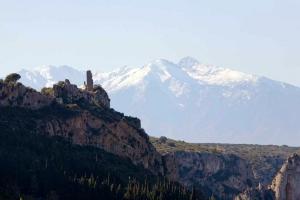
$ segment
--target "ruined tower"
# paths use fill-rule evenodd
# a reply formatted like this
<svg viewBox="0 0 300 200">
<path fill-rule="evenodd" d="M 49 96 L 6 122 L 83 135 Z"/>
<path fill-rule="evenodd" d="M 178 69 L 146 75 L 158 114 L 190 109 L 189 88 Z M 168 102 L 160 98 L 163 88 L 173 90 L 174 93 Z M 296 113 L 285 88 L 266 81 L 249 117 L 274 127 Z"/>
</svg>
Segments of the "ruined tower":
<svg viewBox="0 0 300 200">
<path fill-rule="evenodd" d="M 90 70 L 89 69 L 86 73 L 86 79 L 87 77 L 86 82 L 86 90 L 88 91 L 92 91 L 93 89 L 93 81 L 92 74 Z"/>
</svg>

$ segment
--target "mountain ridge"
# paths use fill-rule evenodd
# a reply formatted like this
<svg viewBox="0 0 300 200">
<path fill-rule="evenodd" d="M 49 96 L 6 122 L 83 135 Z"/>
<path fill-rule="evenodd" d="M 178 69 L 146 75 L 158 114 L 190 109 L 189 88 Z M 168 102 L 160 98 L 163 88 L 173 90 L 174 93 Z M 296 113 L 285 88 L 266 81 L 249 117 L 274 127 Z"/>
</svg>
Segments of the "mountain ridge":
<svg viewBox="0 0 300 200">
<path fill-rule="evenodd" d="M 17 81 L 22 77 L 18 74 L 14 73 L 7 76 L 4 80 L 0 79 L 0 125 L 3 130 L 2 136 L 4 140 L 5 147 L 1 151 L 7 152 L 9 145 L 13 146 L 13 153 L 5 154 L 1 153 L 1 158 L 4 165 L 9 174 L 5 173 L 7 178 L 11 179 L 16 170 L 9 170 L 10 162 L 14 160 L 10 155 L 19 155 L 29 163 L 28 156 L 36 161 L 35 151 L 44 151 L 49 143 L 60 145 L 60 150 L 53 148 L 40 158 L 40 163 L 37 167 L 43 169 L 49 177 L 56 172 L 48 169 L 54 157 L 48 154 L 63 152 L 67 155 L 70 147 L 74 151 L 72 159 L 85 152 L 90 157 L 89 165 L 96 164 L 101 158 L 118 171 L 123 170 L 133 173 L 137 168 L 133 166 L 130 171 L 130 163 L 144 168 L 146 173 L 150 173 L 158 177 L 164 176 L 171 181 L 175 181 L 173 185 L 177 183 L 191 189 L 191 195 L 183 186 L 174 191 L 169 181 L 159 196 L 168 195 L 172 199 L 195 199 L 198 195 L 193 195 L 199 192 L 199 196 L 201 200 L 203 195 L 217 199 L 232 199 L 238 195 L 243 199 L 254 199 L 246 196 L 254 194 L 274 194 L 272 190 L 265 191 L 265 187 L 270 181 L 277 169 L 283 162 L 282 156 L 298 150 L 289 147 L 244 145 L 200 144 L 189 144 L 182 141 L 171 140 L 165 137 L 155 138 L 150 138 L 141 126 L 141 122 L 138 118 L 127 116 L 110 108 L 110 98 L 104 89 L 99 85 L 93 85 L 84 89 L 79 88 L 68 80 L 60 81 L 51 88 L 44 88 L 39 92 Z M 44 190 L 39 190 L 39 185 L 43 188 L 43 182 L 37 182 L 35 177 L 40 177 L 35 171 L 35 165 L 23 176 L 30 179 L 30 187 L 26 187 L 26 180 L 21 182 L 16 179 L 6 188 L 3 181 L 0 186 L 11 196 L 11 189 L 20 196 L 24 194 L 29 195 L 41 196 L 49 195 L 50 189 Z M 86 174 L 78 179 L 76 173 L 70 173 L 71 179 L 67 179 L 65 168 L 69 165 L 68 161 L 59 163 L 65 167 L 58 167 L 60 175 L 63 179 L 51 181 L 52 184 L 66 182 L 71 182 L 76 187 L 77 181 L 82 184 L 85 179 L 90 186 L 97 190 L 87 191 L 87 195 L 93 195 L 103 194 L 104 187 L 95 188 L 96 183 L 91 185 L 95 175 L 88 176 L 84 168 L 79 169 L 79 173 Z M 110 186 L 110 195 L 117 194 L 121 195 L 119 187 Z M 285 180 L 285 177 L 296 174 L 300 161 L 294 164 L 295 170 L 277 181 Z M 13 164 L 19 170 L 26 170 L 26 165 L 19 166 L 17 162 Z M 61 195 L 65 193 L 60 186 L 53 189 Z M 276 191 L 285 188 L 285 183 L 281 186 L 277 184 L 274 187 Z M 112 170 L 102 165 L 96 165 L 97 169 Z M 291 188 L 291 192 L 295 192 L 299 181 Z M 116 178 L 126 181 L 127 174 Z M 131 178 L 129 178 L 127 190 L 131 189 Z M 21 146 L 25 149 L 25 154 L 17 149 Z M 56 159 L 64 161 L 63 156 L 57 155 Z M 74 145 L 79 145 L 84 148 L 76 150 Z M 98 175 L 103 177 L 106 173 L 96 174 L 98 181 Z M 93 147 L 103 150 L 103 152 L 91 148 Z M 122 162 L 123 166 L 119 166 L 116 162 Z M 28 153 L 27 148 L 35 150 Z M 60 143 L 55 138 L 63 139 Z M 187 191 L 176 195 L 179 191 Z M 126 164 L 123 159 L 129 159 Z M 249 194 L 249 189 L 254 192 Z M 169 189 L 173 192 L 168 194 Z M 83 147 L 90 147 L 89 150 Z M 37 180 L 44 180 L 42 177 Z M 79 162 L 78 158 L 74 161 Z M 127 196 L 127 192 L 123 195 Z"/>
<path fill-rule="evenodd" d="M 296 124 L 300 111 L 300 107 L 297 102 L 300 97 L 300 88 L 286 83 L 272 80 L 262 76 L 253 75 L 201 63 L 190 57 L 181 59 L 177 64 L 164 59 L 155 60 L 141 67 L 125 67 L 109 72 L 94 72 L 94 82 L 102 85 L 112 98 L 112 104 L 116 109 L 142 119 L 143 125 L 149 134 L 155 136 L 164 135 L 171 138 L 189 141 L 204 142 L 239 143 L 276 144 L 300 145 L 296 142 L 300 135 L 300 127 Z M 20 73 L 22 77 L 22 82 L 37 89 L 50 85 L 62 76 L 69 79 L 77 85 L 83 85 L 84 71 L 72 70 L 61 71 L 58 76 L 52 71 L 52 78 L 48 79 L 37 72 L 24 71 Z M 38 80 L 42 80 L 39 85 Z"/>
</svg>

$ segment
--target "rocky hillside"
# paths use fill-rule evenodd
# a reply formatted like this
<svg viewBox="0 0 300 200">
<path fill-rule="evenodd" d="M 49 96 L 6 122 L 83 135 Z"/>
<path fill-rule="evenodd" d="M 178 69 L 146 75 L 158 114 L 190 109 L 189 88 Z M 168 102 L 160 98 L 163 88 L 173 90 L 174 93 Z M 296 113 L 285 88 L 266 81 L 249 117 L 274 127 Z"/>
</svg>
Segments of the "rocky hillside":
<svg viewBox="0 0 300 200">
<path fill-rule="evenodd" d="M 234 155 L 225 155 L 213 153 L 182 152 L 173 152 L 163 156 L 166 172 L 166 176 L 172 180 L 176 180 L 185 185 L 191 187 L 201 187 L 207 196 L 213 196 L 219 199 L 233 199 L 235 195 L 249 187 L 253 187 L 256 183 L 251 168 L 246 161 Z"/>
<path fill-rule="evenodd" d="M 100 85 L 96 85 L 89 89 L 81 89 L 67 80 L 59 82 L 52 87 L 44 88 L 39 92 L 18 82 L 21 77 L 17 74 L 11 74 L 4 80 L 0 80 L 0 124 L 1 132 L 0 137 L 1 141 L 0 150 L 0 199 L 112 199 L 116 200 L 157 199 L 199 200 L 204 199 L 199 190 L 190 190 L 176 181 L 172 182 L 164 177 L 164 167 L 161 156 L 150 142 L 149 137 L 141 127 L 141 123 L 139 119 L 127 116 L 110 108 L 110 100 L 106 92 Z"/>
<path fill-rule="evenodd" d="M 0 200 L 14 200 L 18 199 L 29 200 L 59 200 L 64 199 L 81 200 L 85 199 L 94 200 L 104 199 L 107 200 L 128 200 L 145 199 L 158 200 L 162 199 L 171 200 L 200 200 L 204 199 L 195 192 L 191 192 L 180 184 L 163 179 L 155 175 L 141 165 L 135 165 L 127 158 L 121 157 L 103 150 L 99 148 L 88 145 L 77 145 L 59 136 L 50 137 L 46 134 L 42 134 L 35 129 L 36 125 L 35 120 L 36 117 L 42 118 L 43 115 L 58 115 L 60 116 L 72 114 L 59 109 L 40 109 L 39 112 L 17 107 L 0 107 Z"/>
<path fill-rule="evenodd" d="M 266 145 L 254 145 L 214 144 L 204 144 L 188 143 L 181 141 L 172 140 L 165 137 L 159 138 L 151 138 L 151 141 L 159 152 L 163 155 L 166 170 L 166 174 L 173 180 L 177 180 L 186 185 L 201 185 L 208 196 L 214 195 L 216 199 L 232 199 L 235 197 L 242 200 L 251 199 L 271 200 L 275 198 L 275 193 L 269 187 L 280 168 L 288 163 L 293 164 L 295 170 L 291 173 L 296 175 L 297 171 L 295 166 L 299 166 L 294 159 L 289 158 L 290 162 L 285 160 L 291 154 L 300 152 L 300 148 L 284 146 Z M 276 180 L 282 180 L 285 178 L 277 178 Z M 280 171 L 278 174 L 282 174 Z"/>
<path fill-rule="evenodd" d="M 25 86 L 17 81 L 18 77 L 13 78 L 0 81 L 0 105 L 1 109 L 19 108 L 24 110 L 21 112 L 28 113 L 25 119 L 20 119 L 18 115 L 12 115 L 9 121 L 17 121 L 21 124 L 28 120 L 35 124 L 34 128 L 40 133 L 51 136 L 61 136 L 71 141 L 75 144 L 95 146 L 122 157 L 128 158 L 137 165 L 141 165 L 150 170 L 156 174 L 163 174 L 161 157 L 150 142 L 148 136 L 141 127 L 139 119 L 125 116 L 121 113 L 115 111 L 109 107 L 109 98 L 105 91 L 99 86 L 95 86 L 93 91 L 88 91 L 78 88 L 67 80 L 54 85 L 53 88 L 46 88 L 39 92 Z M 0 112 L 5 114 L 5 109 Z"/>
</svg>

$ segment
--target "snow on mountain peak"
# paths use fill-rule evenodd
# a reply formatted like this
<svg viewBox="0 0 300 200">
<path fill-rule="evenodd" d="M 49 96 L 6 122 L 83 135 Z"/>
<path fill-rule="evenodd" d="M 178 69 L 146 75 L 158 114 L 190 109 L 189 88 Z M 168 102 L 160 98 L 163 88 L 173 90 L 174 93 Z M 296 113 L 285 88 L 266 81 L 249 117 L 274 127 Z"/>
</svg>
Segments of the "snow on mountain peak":
<svg viewBox="0 0 300 200">
<path fill-rule="evenodd" d="M 115 70 L 109 73 L 100 73 L 95 74 L 95 80 L 101 83 L 109 92 L 113 92 L 133 86 L 141 87 L 145 87 L 149 83 L 151 84 L 157 81 L 163 83 L 169 81 L 170 86 L 170 90 L 171 90 L 178 95 L 183 94 L 183 85 L 184 85 L 192 80 L 179 66 L 167 60 L 163 59 L 157 59 L 141 67 L 131 68 L 126 67 Z"/>
<path fill-rule="evenodd" d="M 149 73 L 150 69 L 146 67 L 138 68 L 123 67 L 108 73 L 102 74 L 96 74 L 95 80 L 101 83 L 104 87 L 104 88 L 110 92 L 113 92 L 119 90 L 123 88 L 127 88 L 131 86 L 136 85 L 141 82 L 148 73 Z"/>
<path fill-rule="evenodd" d="M 300 126 L 296 123 L 299 118 L 300 108 L 298 101 L 300 97 L 300 89 L 280 82 L 261 77 L 211 65 L 202 64 L 192 58 L 188 57 L 182 59 L 177 65 L 161 58 L 141 67 L 123 67 L 110 72 L 94 72 L 94 84 L 101 84 L 109 94 L 112 100 L 112 106 L 130 115 L 140 117 L 146 130 L 155 136 L 164 135 L 189 141 L 250 143 L 299 144 L 300 132 Z M 22 78 L 21 82 L 36 89 L 40 89 L 67 78 L 73 83 L 81 86 L 85 80 L 85 72 L 68 67 L 43 66 L 35 70 L 23 70 L 19 72 Z M 288 138 L 285 133 L 289 133 Z"/>
<path fill-rule="evenodd" d="M 157 59 L 141 67 L 129 67 L 125 66 L 110 72 L 94 72 L 94 81 L 101 84 L 109 91 L 114 91 L 136 85 L 144 85 L 148 82 L 158 81 L 162 83 L 168 81 L 168 83 L 174 85 L 170 88 L 179 88 L 178 85 L 191 84 L 197 82 L 201 84 L 216 85 L 221 85 L 219 86 L 237 84 L 244 82 L 254 82 L 259 78 L 256 76 L 228 69 L 218 67 L 211 65 L 202 64 L 194 58 L 190 57 L 185 57 L 180 60 L 178 64 L 172 62 L 165 59 Z M 67 78 L 79 85 L 82 85 L 85 77 L 84 72 L 65 65 L 61 66 L 44 65 L 37 68 L 32 71 L 22 70 L 21 74 L 24 79 L 25 83 L 29 83 L 34 84 L 33 87 L 40 89 L 45 86 L 49 87 L 58 81 Z"/>
<path fill-rule="evenodd" d="M 213 65 L 202 64 L 199 64 L 188 67 L 184 67 L 183 70 L 187 72 L 191 77 L 197 80 L 201 83 L 215 85 L 222 85 L 235 84 L 243 82 L 256 82 L 259 77 L 254 75 L 248 74 L 241 72 L 225 68 L 218 67 Z"/>
</svg>

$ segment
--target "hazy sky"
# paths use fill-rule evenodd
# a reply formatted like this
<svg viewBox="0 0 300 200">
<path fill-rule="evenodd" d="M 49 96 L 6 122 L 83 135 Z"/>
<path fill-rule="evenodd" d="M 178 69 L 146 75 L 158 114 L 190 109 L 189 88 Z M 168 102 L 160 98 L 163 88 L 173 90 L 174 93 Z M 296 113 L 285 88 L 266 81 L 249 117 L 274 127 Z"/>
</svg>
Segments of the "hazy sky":
<svg viewBox="0 0 300 200">
<path fill-rule="evenodd" d="M 0 76 L 13 71 L 17 71 L 22 68 L 33 68 L 44 64 L 61 65 L 68 65 L 83 69 L 87 66 L 94 70 L 105 71 L 126 65 L 133 66 L 139 66 L 158 58 L 165 58 L 177 62 L 180 58 L 188 55 L 196 58 L 204 63 L 214 64 L 247 72 L 261 75 L 295 84 L 300 86 L 300 0 L 253 0 L 249 1 L 235 0 L 179 0 L 109 0 L 105 1 L 83 0 L 59 0 L 37 1 L 29 0 L 0 0 Z"/>
</svg>

